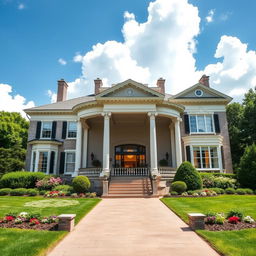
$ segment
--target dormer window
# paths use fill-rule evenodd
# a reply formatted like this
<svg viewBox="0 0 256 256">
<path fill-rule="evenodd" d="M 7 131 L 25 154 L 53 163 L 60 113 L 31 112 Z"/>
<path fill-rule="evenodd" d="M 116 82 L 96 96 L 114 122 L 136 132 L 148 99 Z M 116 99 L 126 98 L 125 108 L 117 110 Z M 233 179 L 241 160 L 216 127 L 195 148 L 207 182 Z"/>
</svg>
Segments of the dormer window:
<svg viewBox="0 0 256 256">
<path fill-rule="evenodd" d="M 52 132 L 52 122 L 43 122 L 42 124 L 42 128 L 41 132 L 42 130 L 41 134 L 41 138 L 46 138 L 44 139 L 49 138 L 47 139 L 51 138 Z"/>
<path fill-rule="evenodd" d="M 212 133 L 214 132 L 213 119 L 213 115 L 189 115 L 190 131 L 192 133 Z"/>
</svg>

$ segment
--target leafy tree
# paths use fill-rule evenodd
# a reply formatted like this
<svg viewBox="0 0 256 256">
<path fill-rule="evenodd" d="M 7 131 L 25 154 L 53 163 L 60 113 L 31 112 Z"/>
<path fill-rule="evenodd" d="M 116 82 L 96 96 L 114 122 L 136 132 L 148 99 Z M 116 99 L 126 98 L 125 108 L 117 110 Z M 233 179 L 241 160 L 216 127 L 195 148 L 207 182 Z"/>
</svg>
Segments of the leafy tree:
<svg viewBox="0 0 256 256">
<path fill-rule="evenodd" d="M 242 156 L 240 164 L 240 168 L 238 172 L 238 180 L 241 186 L 244 187 L 254 189 L 256 189 L 256 145 L 254 144 L 252 145 L 247 147 L 245 151 L 243 156 Z"/>
</svg>

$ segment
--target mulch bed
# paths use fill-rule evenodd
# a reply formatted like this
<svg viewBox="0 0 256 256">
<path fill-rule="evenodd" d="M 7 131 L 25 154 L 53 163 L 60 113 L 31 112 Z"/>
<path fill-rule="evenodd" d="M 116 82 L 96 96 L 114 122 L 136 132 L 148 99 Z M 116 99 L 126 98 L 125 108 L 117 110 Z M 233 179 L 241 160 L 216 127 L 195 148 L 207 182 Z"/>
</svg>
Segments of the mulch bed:
<svg viewBox="0 0 256 256">
<path fill-rule="evenodd" d="M 256 223 L 252 223 L 238 222 L 237 224 L 233 224 L 226 222 L 222 225 L 216 224 L 209 225 L 211 224 L 205 224 L 205 229 L 211 231 L 229 231 L 245 229 L 252 228 L 256 228 Z"/>
<path fill-rule="evenodd" d="M 58 229 L 58 224 L 56 223 L 50 223 L 42 224 L 30 225 L 29 222 L 24 222 L 20 224 L 15 224 L 14 221 L 10 221 L 6 223 L 0 223 L 0 228 L 12 228 L 25 229 L 38 230 L 55 231 Z"/>
</svg>

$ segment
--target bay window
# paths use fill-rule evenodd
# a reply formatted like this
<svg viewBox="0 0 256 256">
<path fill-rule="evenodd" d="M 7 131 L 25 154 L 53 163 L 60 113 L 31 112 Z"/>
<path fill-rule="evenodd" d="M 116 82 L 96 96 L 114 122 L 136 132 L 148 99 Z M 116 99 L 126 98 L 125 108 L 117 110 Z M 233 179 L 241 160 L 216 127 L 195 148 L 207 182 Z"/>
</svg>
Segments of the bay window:
<svg viewBox="0 0 256 256">
<path fill-rule="evenodd" d="M 213 133 L 214 131 L 213 119 L 213 115 L 189 115 L 190 132 L 193 133 Z"/>
<path fill-rule="evenodd" d="M 39 155 L 38 166 L 37 171 L 46 173 L 48 169 L 48 151 L 41 151 L 40 153 L 39 151 Z"/>
</svg>

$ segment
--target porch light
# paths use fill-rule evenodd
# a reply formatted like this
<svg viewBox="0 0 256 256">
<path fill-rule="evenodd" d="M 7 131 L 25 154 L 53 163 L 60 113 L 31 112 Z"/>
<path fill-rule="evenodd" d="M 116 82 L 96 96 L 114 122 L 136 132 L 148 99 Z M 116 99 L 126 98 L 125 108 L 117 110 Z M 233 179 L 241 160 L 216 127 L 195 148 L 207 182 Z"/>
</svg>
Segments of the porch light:
<svg viewBox="0 0 256 256">
<path fill-rule="evenodd" d="M 170 159 L 169 158 L 169 154 L 170 153 L 166 152 L 166 160 Z"/>
<path fill-rule="evenodd" d="M 94 158 L 94 155 L 92 151 L 91 155 L 91 159 L 93 162 Z"/>
</svg>

